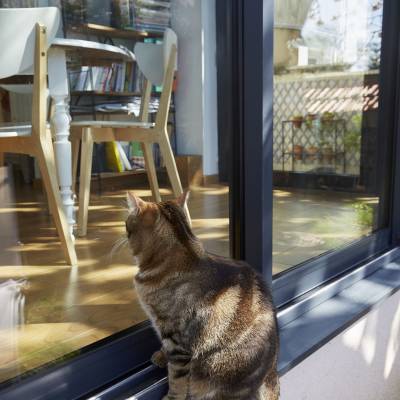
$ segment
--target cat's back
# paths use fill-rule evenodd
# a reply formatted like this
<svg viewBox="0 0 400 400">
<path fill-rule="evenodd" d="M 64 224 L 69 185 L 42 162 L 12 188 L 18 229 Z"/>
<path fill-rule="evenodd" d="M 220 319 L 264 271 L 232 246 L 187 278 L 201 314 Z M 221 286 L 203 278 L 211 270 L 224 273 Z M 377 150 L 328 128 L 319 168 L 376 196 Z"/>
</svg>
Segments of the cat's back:
<svg viewBox="0 0 400 400">
<path fill-rule="evenodd" d="M 198 270 L 198 275 L 197 285 L 204 290 L 203 295 L 208 297 L 219 296 L 223 293 L 229 290 L 238 292 L 241 297 L 251 297 L 256 295 L 260 302 L 264 303 L 272 307 L 272 302 L 269 289 L 259 274 L 245 262 L 211 254 L 207 254 L 207 257 L 201 261 Z"/>
</svg>

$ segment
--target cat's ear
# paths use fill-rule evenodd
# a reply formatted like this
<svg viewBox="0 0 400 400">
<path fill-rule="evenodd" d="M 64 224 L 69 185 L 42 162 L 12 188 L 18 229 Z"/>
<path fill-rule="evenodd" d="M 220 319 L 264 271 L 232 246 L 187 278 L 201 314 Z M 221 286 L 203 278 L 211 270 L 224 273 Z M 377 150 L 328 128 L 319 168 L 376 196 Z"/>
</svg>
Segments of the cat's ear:
<svg viewBox="0 0 400 400">
<path fill-rule="evenodd" d="M 182 208 L 184 208 L 187 204 L 189 198 L 190 192 L 189 190 L 185 190 L 182 194 L 177 197 L 176 200 L 177 204 Z"/>
<path fill-rule="evenodd" d="M 129 212 L 135 215 L 138 215 L 142 207 L 143 207 L 145 203 L 140 197 L 136 196 L 133 192 L 129 191 L 127 193 L 127 201 Z"/>
</svg>

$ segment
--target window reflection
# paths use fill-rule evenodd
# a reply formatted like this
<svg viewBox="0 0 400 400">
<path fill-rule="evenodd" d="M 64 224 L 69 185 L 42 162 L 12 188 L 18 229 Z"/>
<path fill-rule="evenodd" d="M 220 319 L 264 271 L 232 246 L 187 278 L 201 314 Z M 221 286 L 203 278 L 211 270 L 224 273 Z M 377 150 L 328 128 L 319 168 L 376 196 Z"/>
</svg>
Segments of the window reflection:
<svg viewBox="0 0 400 400">
<path fill-rule="evenodd" d="M 0 227 L 7 227 L 0 231 L 0 305 L 10 307 L 17 311 L 12 293 L 3 284 L 11 278 L 15 280 L 22 278 L 28 282 L 24 295 L 26 299 L 25 309 L 18 309 L 18 316 L 24 316 L 24 322 L 16 323 L 17 313 L 4 322 L 0 314 L 0 384 L 48 363 L 76 356 L 87 346 L 133 327 L 147 319 L 139 303 L 133 287 L 133 279 L 138 270 L 128 249 L 118 245 L 118 239 L 125 235 L 126 203 L 126 189 L 132 190 L 146 200 L 151 200 L 151 192 L 144 168 L 146 160 L 140 144 L 132 140 L 117 146 L 119 154 L 124 151 L 127 158 L 122 164 L 107 160 L 104 143 L 95 145 L 93 160 L 87 236 L 75 239 L 79 267 L 73 268 L 65 264 L 54 225 L 33 159 L 9 153 L 3 155 L 7 167 L 2 168 L 3 154 L 0 147 Z M 220 175 L 218 144 L 217 69 L 215 61 L 217 51 L 215 1 L 151 0 L 0 0 L 0 8 L 10 8 L 55 6 L 61 9 L 63 26 L 57 36 L 72 39 L 91 40 L 104 44 L 122 46 L 132 51 L 137 41 L 160 44 L 166 27 L 173 29 L 178 38 L 178 67 L 167 124 L 168 133 L 183 188 L 191 188 L 189 204 L 193 229 L 209 252 L 229 256 L 229 188 L 227 178 Z M 109 64 L 104 60 L 98 65 L 89 52 L 75 53 L 67 52 L 70 98 L 69 108 L 73 119 L 130 121 L 139 115 L 143 77 L 132 61 L 125 63 L 112 59 Z M 25 122 L 31 118 L 31 94 L 10 93 L 0 88 L 0 123 Z M 163 201 L 173 197 L 159 149 L 154 145 L 153 152 Z M 152 87 L 148 122 L 155 122 L 162 86 Z M 110 142 L 112 159 L 116 160 L 114 143 Z M 229 167 L 225 159 L 225 176 Z"/>
<path fill-rule="evenodd" d="M 364 0 L 356 2 L 345 0 L 305 0 L 301 1 L 275 0 L 274 97 L 274 250 L 274 273 L 280 272 L 316 256 L 354 241 L 379 228 L 382 222 L 377 220 L 380 197 L 377 172 L 378 142 L 377 120 L 379 104 L 379 74 L 382 14 L 383 1 L 379 0 Z"/>
</svg>

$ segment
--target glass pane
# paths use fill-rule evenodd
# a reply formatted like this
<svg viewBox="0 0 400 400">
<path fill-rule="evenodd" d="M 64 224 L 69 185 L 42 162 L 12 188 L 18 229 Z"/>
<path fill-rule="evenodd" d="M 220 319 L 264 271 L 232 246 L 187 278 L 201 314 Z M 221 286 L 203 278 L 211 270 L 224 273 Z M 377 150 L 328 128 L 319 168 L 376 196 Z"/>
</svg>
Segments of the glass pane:
<svg viewBox="0 0 400 400">
<path fill-rule="evenodd" d="M 378 221 L 378 210 L 382 205 L 382 194 L 379 189 L 378 156 L 383 141 L 378 137 L 379 77 L 383 1 L 379 0 L 275 0 L 274 52 L 274 205 L 273 252 L 274 274 L 279 273 L 307 260 L 357 240 L 381 228 L 384 221 Z"/>
<path fill-rule="evenodd" d="M 131 327 L 148 318 L 140 307 L 133 285 L 133 279 L 138 270 L 127 247 L 119 240 L 125 236 L 126 191 L 131 190 L 146 200 L 151 201 L 151 191 L 146 175 L 143 148 L 133 140 L 129 142 L 94 144 L 87 235 L 76 239 L 78 267 L 66 265 L 53 219 L 50 215 L 36 162 L 28 156 L 5 153 L 5 167 L 0 167 L 0 227 L 0 259 L 0 383 L 55 360 L 75 356 L 86 346 Z M 219 129 L 218 125 L 215 2 L 157 1 L 73 0 L 61 1 L 0 1 L 1 8 L 52 5 L 61 7 L 64 24 L 57 35 L 123 46 L 133 51 L 136 41 L 163 44 L 163 31 L 168 25 L 176 32 L 178 43 L 178 65 L 167 124 L 170 141 L 183 187 L 192 189 L 189 205 L 193 229 L 208 250 L 220 255 L 229 255 L 229 212 L 227 175 L 219 172 L 231 164 L 223 157 L 219 157 Z M 67 53 L 70 91 L 70 110 L 74 120 L 84 119 L 138 121 L 144 77 L 136 63 L 113 60 L 106 62 L 86 52 L 78 54 L 72 51 Z M 25 95 L 1 89 L 0 122 L 30 121 L 31 115 L 31 88 L 28 84 Z M 163 201 L 173 198 L 163 155 L 157 144 L 151 150 L 154 158 Z M 162 84 L 152 85 L 149 120 L 155 122 L 163 90 Z"/>
</svg>

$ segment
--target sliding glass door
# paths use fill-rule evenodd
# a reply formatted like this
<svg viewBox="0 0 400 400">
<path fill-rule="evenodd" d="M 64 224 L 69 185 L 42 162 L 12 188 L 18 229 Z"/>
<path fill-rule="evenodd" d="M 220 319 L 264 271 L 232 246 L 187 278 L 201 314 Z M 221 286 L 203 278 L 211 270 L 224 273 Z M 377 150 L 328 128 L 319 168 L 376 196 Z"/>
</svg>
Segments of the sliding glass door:
<svg viewBox="0 0 400 400">
<path fill-rule="evenodd" d="M 46 199 L 40 185 L 41 181 L 33 160 L 29 157 L 6 154 L 0 185 L 1 202 L 0 223 L 5 229 L 0 232 L 0 301 L 3 313 L 0 319 L 0 388 L 22 387 L 27 382 L 38 381 L 58 367 L 66 380 L 80 375 L 81 369 L 90 374 L 83 384 L 70 386 L 54 381 L 57 398 L 72 398 L 94 386 L 101 386 L 121 375 L 147 364 L 157 342 L 134 288 L 133 280 L 138 270 L 128 247 L 124 246 L 126 210 L 126 191 L 131 190 L 148 201 L 153 200 L 146 174 L 146 162 L 140 143 L 132 142 L 95 143 L 91 181 L 92 193 L 89 203 L 87 234 L 75 240 L 78 259 L 78 267 L 65 266 L 51 215 L 47 211 Z M 0 1 L 1 8 L 55 6 L 59 8 L 62 23 L 57 34 L 71 40 L 92 40 L 101 46 L 121 46 L 133 52 L 137 41 L 163 46 L 163 31 L 169 27 L 176 33 L 178 44 L 177 68 L 167 126 L 169 137 L 183 188 L 191 191 L 189 205 L 193 230 L 208 251 L 223 256 L 230 255 L 229 193 L 230 165 L 229 156 L 219 163 L 218 156 L 221 139 L 218 124 L 218 102 L 225 99 L 224 93 L 217 94 L 218 83 L 217 66 L 215 62 L 217 43 L 215 1 L 191 2 L 179 1 L 146 2 L 132 1 Z M 74 120 L 138 121 L 144 77 L 136 63 L 113 60 L 100 62 L 87 53 L 67 52 L 70 81 L 70 110 Z M 1 89 L 2 122 L 20 122 L 29 120 L 31 108 L 31 87 L 27 86 L 24 94 Z M 172 200 L 173 196 L 160 149 L 155 145 L 152 149 L 163 200 Z M 149 122 L 155 122 L 163 87 L 152 86 L 149 108 Z M 93 360 L 110 359 L 85 371 L 84 360 L 93 356 Z M 80 186 L 78 169 L 76 195 Z M 121 148 L 127 161 L 121 164 L 122 157 Z M 122 342 L 127 348 L 121 354 Z"/>
<path fill-rule="evenodd" d="M 381 82 L 380 75 L 382 31 L 383 1 L 326 1 L 312 0 L 299 2 L 276 0 L 275 5 L 274 40 L 274 190 L 273 273 L 277 274 L 313 258 L 347 245 L 369 235 L 386 226 L 387 222 L 380 211 L 387 207 L 381 183 L 387 176 L 387 171 L 382 167 L 380 155 L 384 154 L 388 133 L 379 128 Z"/>
</svg>

